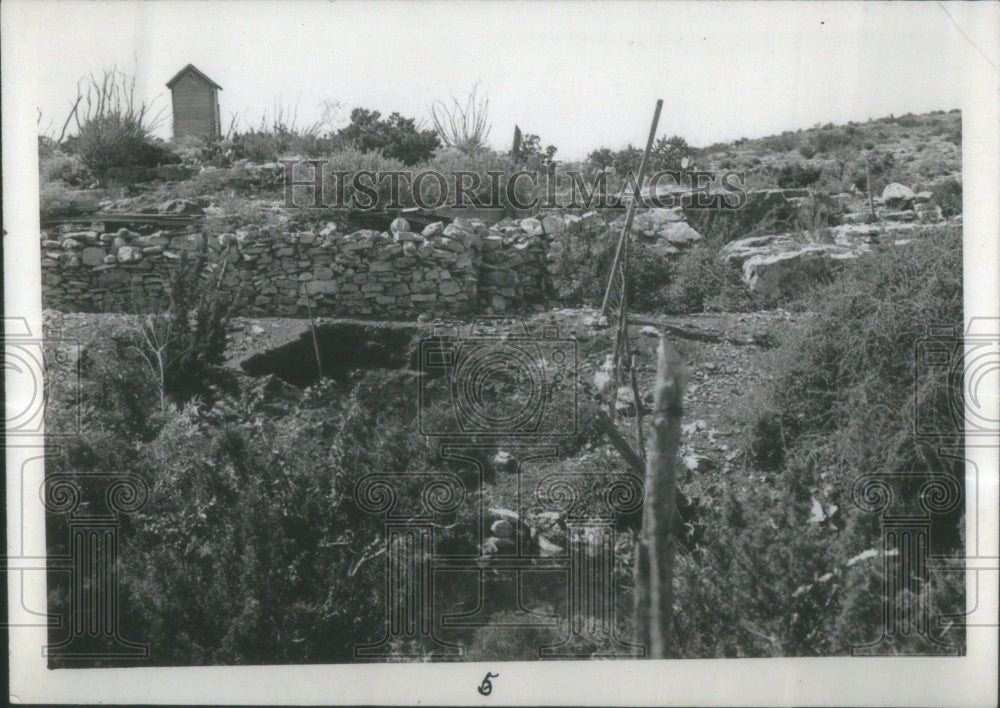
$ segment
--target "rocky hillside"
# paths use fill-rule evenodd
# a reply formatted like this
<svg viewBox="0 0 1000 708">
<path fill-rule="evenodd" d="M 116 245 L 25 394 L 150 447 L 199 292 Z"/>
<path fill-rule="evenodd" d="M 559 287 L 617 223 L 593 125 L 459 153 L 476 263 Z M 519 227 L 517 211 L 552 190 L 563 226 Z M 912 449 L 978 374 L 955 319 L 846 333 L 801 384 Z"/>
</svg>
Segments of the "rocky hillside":
<svg viewBox="0 0 1000 708">
<path fill-rule="evenodd" d="M 761 187 L 814 186 L 837 192 L 848 189 L 863 178 L 862 160 L 866 157 L 876 162 L 889 155 L 893 166 L 881 174 L 875 174 L 877 192 L 883 187 L 877 182 L 884 174 L 919 191 L 947 179 L 961 179 L 962 153 L 961 113 L 956 110 L 919 115 L 891 116 L 843 126 L 825 125 L 757 139 L 743 139 L 730 143 L 712 145 L 701 150 L 697 158 L 713 168 L 745 170 L 752 185 Z M 791 185 L 792 181 L 802 182 L 802 171 L 809 184 Z M 875 165 L 875 173 L 880 172 L 880 165 Z"/>
</svg>

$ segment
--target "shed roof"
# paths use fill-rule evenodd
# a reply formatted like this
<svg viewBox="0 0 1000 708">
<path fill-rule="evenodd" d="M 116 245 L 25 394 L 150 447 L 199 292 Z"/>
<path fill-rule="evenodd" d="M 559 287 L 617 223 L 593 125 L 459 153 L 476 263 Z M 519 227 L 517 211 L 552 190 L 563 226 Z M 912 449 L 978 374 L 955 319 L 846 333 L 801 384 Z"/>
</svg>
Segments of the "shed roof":
<svg viewBox="0 0 1000 708">
<path fill-rule="evenodd" d="M 189 63 L 183 68 L 171 79 L 166 84 L 167 87 L 172 89 L 175 84 L 181 79 L 184 74 L 190 71 L 194 73 L 215 88 L 222 91 L 222 87 L 215 82 L 193 65 Z"/>
</svg>

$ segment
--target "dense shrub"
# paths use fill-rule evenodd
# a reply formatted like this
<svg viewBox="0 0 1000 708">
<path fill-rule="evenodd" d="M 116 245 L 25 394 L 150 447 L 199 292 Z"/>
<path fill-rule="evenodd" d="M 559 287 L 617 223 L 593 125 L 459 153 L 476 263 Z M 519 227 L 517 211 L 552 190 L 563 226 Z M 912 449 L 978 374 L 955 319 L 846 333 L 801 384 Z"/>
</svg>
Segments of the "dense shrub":
<svg viewBox="0 0 1000 708">
<path fill-rule="evenodd" d="M 39 186 L 39 196 L 40 218 L 43 220 L 68 214 L 72 211 L 73 207 L 72 191 L 68 185 L 60 180 L 42 182 Z"/>
<path fill-rule="evenodd" d="M 630 144 L 616 152 L 604 147 L 589 153 L 586 163 L 591 171 L 613 168 L 620 176 L 630 172 L 637 175 L 644 151 L 640 148 Z M 661 170 L 680 170 L 682 158 L 692 158 L 695 151 L 684 138 L 675 135 L 669 138 L 662 136 L 654 142 L 648 169 L 650 173 Z M 701 151 L 705 155 L 710 151 L 706 149 Z"/>
<path fill-rule="evenodd" d="M 650 171 L 667 170 L 680 170 L 683 158 L 692 158 L 693 149 L 682 136 L 675 135 L 669 138 L 663 136 L 655 141 L 651 155 Z"/>
<path fill-rule="evenodd" d="M 641 311 L 665 312 L 674 314 L 693 313 L 726 308 L 743 309 L 748 301 L 738 281 L 738 275 L 719 259 L 717 249 L 704 245 L 695 246 L 681 255 L 668 259 L 638 244 L 633 250 L 630 262 L 630 305 Z"/>
<path fill-rule="evenodd" d="M 800 140 L 799 133 L 791 131 L 785 131 L 780 135 L 764 138 L 759 141 L 765 150 L 778 153 L 789 152 L 796 149 Z"/>
<path fill-rule="evenodd" d="M 487 149 L 464 151 L 452 148 L 440 150 L 419 169 L 433 170 L 446 176 L 448 191 L 447 205 L 457 204 L 456 172 L 472 172 L 479 178 L 479 187 L 473 190 L 478 200 L 484 204 L 492 204 L 492 183 L 487 173 L 491 171 L 504 173 L 499 182 L 505 185 L 507 179 L 522 167 L 506 154 Z M 545 193 L 545 174 L 540 172 L 537 189 L 526 179 L 519 179 L 515 188 L 518 201 L 523 204 L 529 203 L 537 195 L 540 200 Z M 422 186 L 426 198 L 433 203 L 438 187 L 433 180 L 425 180 Z M 501 188 L 499 196 L 501 204 L 507 204 L 507 195 L 505 190 Z M 464 188 L 470 186 L 472 177 L 462 178 Z"/>
<path fill-rule="evenodd" d="M 895 121 L 899 126 L 907 128 L 914 128 L 922 125 L 922 120 L 916 116 L 911 114 L 907 114 L 895 119 Z"/>
<path fill-rule="evenodd" d="M 845 147 L 851 144 L 852 140 L 852 136 L 838 129 L 825 129 L 813 136 L 812 145 L 815 153 L 830 153 L 838 148 Z"/>
<path fill-rule="evenodd" d="M 493 205 L 493 183 L 487 172 L 494 171 L 508 177 L 520 168 L 509 156 L 489 150 L 464 151 L 457 148 L 441 149 L 426 162 L 411 166 L 380 151 L 366 151 L 350 146 L 326 156 L 328 175 L 326 186 L 325 203 L 335 205 L 342 195 L 346 205 L 353 205 L 356 199 L 361 208 L 388 208 L 411 207 L 416 205 L 413 190 L 414 179 L 426 170 L 442 174 L 447 194 L 441 195 L 437 178 L 423 178 L 420 184 L 423 203 L 429 205 L 457 205 L 458 179 L 464 191 L 462 206 L 474 207 L 477 201 L 484 205 Z M 527 205 L 537 194 L 540 200 L 545 192 L 545 181 L 542 175 L 536 189 L 527 178 L 517 181 L 516 191 L 519 202 Z M 390 172 L 406 172 L 398 181 L 398 193 L 393 196 L 391 180 L 387 178 L 375 183 L 372 177 L 359 174 L 363 172 L 386 174 Z M 296 187 L 293 193 L 295 204 L 304 205 L 311 203 L 311 187 Z M 373 201 L 368 194 L 355 189 L 354 178 L 356 174 L 364 186 L 374 189 L 378 197 Z M 295 174 L 298 179 L 308 179 L 299 175 L 311 175 L 312 167 L 296 169 Z M 335 172 L 347 172 L 348 176 L 341 189 L 337 182 L 341 177 L 333 178 Z M 499 204 L 507 204 L 507 193 L 502 187 L 499 192 Z M 504 185 L 504 178 L 500 177 L 499 184 Z M 455 176 L 462 172 L 471 174 Z"/>
<path fill-rule="evenodd" d="M 79 156 L 67 153 L 58 149 L 49 150 L 44 156 L 40 154 L 39 163 L 39 177 L 41 183 L 61 181 L 69 185 L 78 187 L 83 186 L 90 180 L 89 172 Z"/>
<path fill-rule="evenodd" d="M 641 310 L 651 310 L 658 304 L 657 296 L 663 288 L 669 284 L 671 275 L 671 267 L 669 259 L 640 243 L 635 243 L 631 249 L 629 263 L 629 305 Z"/>
<path fill-rule="evenodd" d="M 179 157 L 170 151 L 164 142 L 151 136 L 151 132 L 159 121 L 159 114 L 152 114 L 150 105 L 135 99 L 135 79 L 111 68 L 104 71 L 100 78 L 91 76 L 81 82 L 86 91 L 80 91 L 75 106 L 66 120 L 75 119 L 76 131 L 61 144 L 65 150 L 78 156 L 85 166 L 97 176 L 103 176 L 112 168 L 147 167 L 179 162 Z"/>
<path fill-rule="evenodd" d="M 657 309 L 673 314 L 696 313 L 711 311 L 737 312 L 746 310 L 752 304 L 745 287 L 741 284 L 738 271 L 721 260 L 717 250 L 709 246 L 695 246 L 670 262 L 669 283 L 658 291 L 652 299 Z"/>
<path fill-rule="evenodd" d="M 126 115 L 112 113 L 107 115 L 95 117 L 83 124 L 76 135 L 67 140 L 67 148 L 78 154 L 86 166 L 97 174 L 102 174 L 114 167 L 154 167 L 159 165 L 180 162 L 179 158 L 161 141 L 152 139 L 143 124 Z"/>
<path fill-rule="evenodd" d="M 581 305 L 600 306 L 607 286 L 608 276 L 618 240 L 610 236 L 603 238 L 591 238 L 566 235 L 558 238 L 558 242 L 550 248 L 551 257 L 555 271 L 551 277 L 554 298 L 568 305 Z"/>
<path fill-rule="evenodd" d="M 398 113 L 393 113 L 387 118 L 382 118 L 380 112 L 356 107 L 350 114 L 351 123 L 337 132 L 337 138 L 352 143 L 363 152 L 381 151 L 386 157 L 400 159 L 405 165 L 413 165 L 427 160 L 441 144 L 434 129 L 421 130 L 413 119 L 404 117 Z"/>
<path fill-rule="evenodd" d="M 341 148 L 345 145 L 345 141 L 334 135 L 323 135 L 308 129 L 298 130 L 293 127 L 280 126 L 255 128 L 233 134 L 226 142 L 234 157 L 245 158 L 259 162 L 270 162 L 288 156 L 319 157 Z"/>
<path fill-rule="evenodd" d="M 822 309 L 806 326 L 790 332 L 779 370 L 783 372 L 776 389 L 777 407 L 794 421 L 794 432 L 785 429 L 786 445 L 796 439 L 816 456 L 829 455 L 827 461 L 854 469 L 916 469 L 925 464 L 934 451 L 927 449 L 927 441 L 915 439 L 913 424 L 914 348 L 928 324 L 962 322 L 962 254 L 960 230 L 949 226 L 908 245 L 889 249 L 860 260 L 829 286 L 813 296 Z"/>
<path fill-rule="evenodd" d="M 592 171 L 600 171 L 608 169 L 613 166 L 615 158 L 615 152 L 607 148 L 601 148 L 588 154 L 586 161 L 587 167 Z"/>
<path fill-rule="evenodd" d="M 780 188 L 793 188 L 808 187 L 813 185 L 819 181 L 822 170 L 818 167 L 807 166 L 800 163 L 790 163 L 782 166 L 777 175 L 777 183 Z"/>
<path fill-rule="evenodd" d="M 963 209 L 963 196 L 962 181 L 951 178 L 940 183 L 933 188 L 933 202 L 940 206 L 944 216 L 949 217 L 961 214 Z"/>
<path fill-rule="evenodd" d="M 882 574 L 879 560 L 846 563 L 865 550 L 882 548 L 877 515 L 864 513 L 850 500 L 850 488 L 859 473 L 902 470 L 951 474 L 961 483 L 963 467 L 938 456 L 939 445 L 962 445 L 958 429 L 930 441 L 915 434 L 915 411 L 919 405 L 948 421 L 950 401 L 961 395 L 960 382 L 916 366 L 914 350 L 929 324 L 962 322 L 962 265 L 960 229 L 944 228 L 909 246 L 889 249 L 860 260 L 838 279 L 809 297 L 816 312 L 800 326 L 786 329 L 772 368 L 776 375 L 729 409 L 734 426 L 748 433 L 746 466 L 728 473 L 717 494 L 702 499 L 703 541 L 692 552 L 679 555 L 677 566 L 677 652 L 684 656 L 778 656 L 848 654 L 853 645 L 877 640 L 882 626 Z M 965 605 L 962 574 L 934 573 L 920 595 L 932 612 L 961 612 Z M 953 557 L 961 552 L 960 512 L 934 519 L 934 554 Z M 899 488 L 904 509 L 916 503 L 914 485 Z M 895 647 L 900 654 L 920 650 L 913 636 Z M 944 638 L 962 647 L 962 633 L 953 630 Z M 902 603 L 905 590 L 887 600 Z"/>
</svg>

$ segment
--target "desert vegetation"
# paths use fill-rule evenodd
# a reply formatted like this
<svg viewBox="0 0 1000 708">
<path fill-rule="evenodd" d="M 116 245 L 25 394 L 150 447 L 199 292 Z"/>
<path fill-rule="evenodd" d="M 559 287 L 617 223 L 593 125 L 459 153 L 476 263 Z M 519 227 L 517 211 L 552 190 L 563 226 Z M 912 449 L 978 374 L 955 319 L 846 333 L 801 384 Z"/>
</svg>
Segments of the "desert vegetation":
<svg viewBox="0 0 1000 708">
<path fill-rule="evenodd" d="M 309 315 L 296 322 L 236 312 L 222 265 L 209 263 L 205 246 L 177 260 L 164 303 L 135 302 L 127 312 L 46 312 L 47 335 L 81 340 L 80 390 L 49 386 L 47 428 L 80 427 L 48 460 L 47 474 L 85 477 L 94 471 L 129 470 L 148 480 L 149 500 L 138 512 L 121 517 L 121 636 L 150 643 L 151 662 L 162 665 L 344 662 L 385 634 L 387 526 L 358 500 L 357 487 L 368 473 L 399 473 L 396 495 L 406 513 L 415 514 L 427 475 L 449 475 L 462 482 L 467 499 L 433 518 L 435 553 L 485 558 L 484 541 L 503 521 L 531 542 L 538 559 L 546 542 L 566 550 L 574 540 L 560 516 L 489 517 L 551 473 L 589 472 L 574 492 L 583 512 L 596 512 L 616 476 L 630 468 L 600 422 L 606 403 L 595 377 L 610 350 L 609 330 L 594 326 L 612 259 L 622 212 L 576 214 L 564 209 L 557 217 L 605 223 L 608 239 L 570 239 L 551 257 L 549 300 L 513 313 L 533 331 L 558 325 L 579 359 L 551 364 L 552 410 L 573 411 L 574 428 L 545 460 L 517 466 L 517 437 L 473 436 L 477 459 L 447 457 L 440 448 L 459 433 L 446 379 L 421 376 L 414 357 L 433 322 L 321 321 Z M 884 597 L 881 520 L 851 499 L 859 474 L 906 471 L 963 477 L 963 463 L 940 452 L 963 444 L 958 426 L 929 439 L 917 433 L 917 413 L 949 422 L 962 377 L 916 366 L 913 353 L 930 325 L 962 323 L 961 134 L 956 112 L 830 126 L 697 149 L 678 136 L 659 138 L 653 155 L 658 169 L 679 169 L 683 157 L 697 168 L 744 170 L 750 187 L 811 191 L 797 202 L 760 200 L 737 214 L 683 210 L 638 229 L 629 264 L 630 308 L 642 322 L 672 334 L 690 370 L 679 473 L 680 510 L 671 657 L 843 656 L 881 633 L 883 607 L 915 602 L 937 618 L 965 610 L 964 574 L 935 571 L 919 588 Z M 287 112 L 213 142 L 155 140 L 147 107 L 116 76 L 83 84 L 73 115 L 76 131 L 39 140 L 42 221 L 79 214 L 83 191 L 113 212 L 203 199 L 199 232 L 210 238 L 249 230 L 310 232 L 353 217 L 321 210 L 284 214 L 281 157 L 322 157 L 343 170 L 515 171 L 531 158 L 553 160 L 558 150 L 528 133 L 519 158 L 489 148 L 488 102 L 477 94 L 435 103 L 430 128 L 402 115 L 355 108 L 346 127 L 297 127 Z M 615 517 L 612 563 L 615 627 L 604 634 L 570 632 L 579 619 L 557 574 L 532 573 L 516 609 L 487 594 L 481 624 L 440 630 L 470 660 L 524 660 L 568 634 L 575 657 L 604 656 L 620 637 L 630 637 L 637 515 Z M 778 234 L 809 254 L 851 238 L 865 242 L 822 273 L 768 292 L 748 281 L 732 245 Z M 841 213 L 866 215 L 869 194 L 897 181 L 909 185 L 944 217 L 912 231 L 897 231 L 882 203 L 877 224 L 839 223 Z M 458 616 L 475 610 L 480 589 L 497 594 L 506 586 L 499 573 L 455 572 L 434 587 L 435 612 Z M 933 519 L 934 554 L 948 559 L 964 553 L 962 506 Z M 641 404 L 650 405 L 656 341 L 638 323 L 631 328 Z M 640 150 L 595 149 L 579 167 L 623 175 L 637 166 Z M 386 660 L 442 659 L 440 644 L 426 636 L 387 645 Z M 68 554 L 68 519 L 53 513 L 48 520 L 49 554 Z M 71 589 L 63 573 L 50 577 L 49 612 L 66 614 Z M 935 639 L 964 650 L 964 630 L 947 618 L 930 630 Z M 484 390 L 514 405 L 529 393 L 498 376 Z M 288 328 L 301 333 L 299 345 L 268 349 L 267 338 Z M 920 653 L 920 637 L 911 634 L 890 647 L 895 653 Z M 183 167 L 135 179 L 128 168 Z M 549 625 L 524 620 L 541 616 L 562 618 Z M 497 229 L 528 228 L 508 218 Z M 914 506 L 916 491 L 906 488 L 903 503 Z"/>
</svg>

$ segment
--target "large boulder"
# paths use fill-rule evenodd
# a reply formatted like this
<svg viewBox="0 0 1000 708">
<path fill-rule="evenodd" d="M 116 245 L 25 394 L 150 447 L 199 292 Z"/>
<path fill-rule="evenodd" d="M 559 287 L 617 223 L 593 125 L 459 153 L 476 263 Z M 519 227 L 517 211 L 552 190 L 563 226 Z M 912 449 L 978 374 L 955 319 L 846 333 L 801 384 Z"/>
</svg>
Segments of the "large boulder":
<svg viewBox="0 0 1000 708">
<path fill-rule="evenodd" d="M 895 210 L 912 209 L 917 197 L 916 193 L 910 188 L 899 183 L 890 183 L 884 189 L 882 195 L 882 201 L 887 208 Z"/>
<path fill-rule="evenodd" d="M 786 297 L 805 290 L 816 283 L 829 277 L 833 260 L 830 250 L 821 246 L 808 246 L 798 250 L 766 255 L 755 255 L 746 260 L 743 265 L 743 277 L 749 288 L 755 295 L 767 299 Z"/>
<path fill-rule="evenodd" d="M 702 235 L 688 224 L 683 221 L 664 225 L 659 234 L 660 238 L 665 240 L 672 244 L 679 245 L 686 245 L 702 240 Z"/>
<path fill-rule="evenodd" d="M 688 224 L 684 220 L 683 212 L 679 209 L 649 209 L 637 214 L 633 222 L 632 230 L 637 238 L 647 244 L 650 250 L 665 257 L 677 254 L 679 249 L 690 245 L 702 239 L 702 235 Z"/>
<path fill-rule="evenodd" d="M 720 257 L 723 261 L 741 269 L 743 281 L 754 295 L 767 300 L 790 296 L 803 291 L 829 276 L 834 268 L 842 262 L 856 258 L 859 254 L 871 250 L 868 245 L 859 241 L 849 242 L 845 240 L 833 243 L 805 244 L 795 240 L 790 234 L 773 234 L 742 239 L 728 243 L 720 252 Z"/>
</svg>

